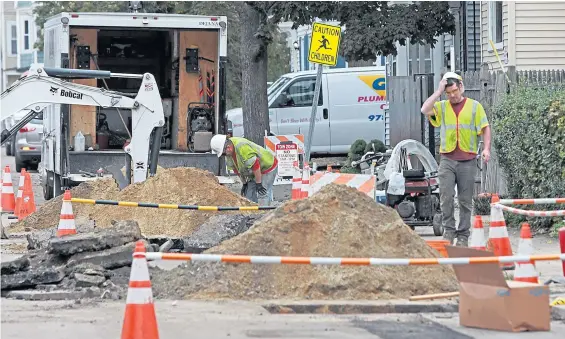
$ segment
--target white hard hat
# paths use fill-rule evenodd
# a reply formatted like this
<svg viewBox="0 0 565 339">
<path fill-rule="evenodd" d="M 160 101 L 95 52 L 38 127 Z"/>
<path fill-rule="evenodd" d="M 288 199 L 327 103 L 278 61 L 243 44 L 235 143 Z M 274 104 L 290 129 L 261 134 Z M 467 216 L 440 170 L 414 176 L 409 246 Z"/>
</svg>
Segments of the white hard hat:
<svg viewBox="0 0 565 339">
<path fill-rule="evenodd" d="M 212 153 L 217 154 L 218 158 L 222 156 L 223 154 L 224 149 L 227 137 L 226 135 L 220 134 L 215 134 L 211 139 L 210 144 L 212 151 Z"/>
<path fill-rule="evenodd" d="M 462 81 L 463 80 L 461 76 L 458 74 L 454 72 L 449 72 L 445 73 L 442 79 L 444 80 L 451 79 L 456 79 L 460 81 Z"/>
</svg>

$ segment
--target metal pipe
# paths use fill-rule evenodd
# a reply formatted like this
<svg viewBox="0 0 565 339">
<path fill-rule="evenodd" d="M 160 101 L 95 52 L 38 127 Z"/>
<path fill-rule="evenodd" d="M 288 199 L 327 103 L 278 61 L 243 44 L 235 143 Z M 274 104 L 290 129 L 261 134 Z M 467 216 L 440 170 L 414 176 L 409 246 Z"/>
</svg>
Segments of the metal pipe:
<svg viewBox="0 0 565 339">
<path fill-rule="evenodd" d="M 30 113 L 29 113 L 25 116 L 16 124 L 9 130 L 4 129 L 1 134 L 1 145 L 2 145 L 20 129 L 33 119 L 38 113 L 34 112 L 35 111 L 30 111 Z"/>
<path fill-rule="evenodd" d="M 144 75 L 143 74 L 139 74 L 121 73 L 110 73 L 110 77 L 113 78 L 122 78 L 139 79 L 143 79 Z"/>
<path fill-rule="evenodd" d="M 162 126 L 160 127 L 156 127 L 155 129 L 153 141 L 150 152 L 149 174 L 152 177 L 156 174 L 159 154 L 161 146 L 161 140 L 163 133 L 163 128 Z"/>
</svg>

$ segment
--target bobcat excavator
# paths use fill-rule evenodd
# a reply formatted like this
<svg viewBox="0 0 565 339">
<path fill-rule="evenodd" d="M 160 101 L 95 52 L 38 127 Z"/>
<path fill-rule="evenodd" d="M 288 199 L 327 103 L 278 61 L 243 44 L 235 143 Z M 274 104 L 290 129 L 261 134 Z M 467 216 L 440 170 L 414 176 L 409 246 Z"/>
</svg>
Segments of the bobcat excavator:
<svg viewBox="0 0 565 339">
<path fill-rule="evenodd" d="M 0 105 L 1 121 L 22 110 L 31 111 L 12 128 L 1 132 L 1 141 L 2 145 L 15 133 L 49 105 L 60 104 L 97 106 L 105 108 L 113 107 L 132 110 L 132 129 L 131 140 L 124 148 L 131 166 L 126 166 L 132 169 L 134 183 L 145 181 L 147 177 L 156 173 L 163 126 L 165 121 L 162 101 L 154 75 L 148 73 L 142 74 L 113 73 L 109 71 L 103 71 L 41 67 L 33 63 L 27 74 L 2 93 Z M 118 92 L 73 83 L 65 80 L 76 79 L 107 79 L 110 78 L 119 78 L 142 79 L 141 86 L 135 98 Z"/>
</svg>

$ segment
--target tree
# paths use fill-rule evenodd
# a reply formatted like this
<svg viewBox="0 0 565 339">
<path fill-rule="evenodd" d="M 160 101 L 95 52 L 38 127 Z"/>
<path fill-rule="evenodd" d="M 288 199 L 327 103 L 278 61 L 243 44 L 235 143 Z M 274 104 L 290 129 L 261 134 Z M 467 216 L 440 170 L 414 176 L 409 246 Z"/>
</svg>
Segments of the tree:
<svg viewBox="0 0 565 339">
<path fill-rule="evenodd" d="M 409 38 L 411 43 L 429 44 L 433 47 L 437 41 L 436 37 L 445 33 L 453 33 L 455 29 L 454 18 L 449 11 L 448 2 L 418 2 L 411 4 L 391 4 L 385 1 L 343 2 L 339 1 L 313 2 L 284 1 L 266 2 L 246 1 L 238 7 L 242 22 L 247 23 L 242 28 L 241 42 L 242 46 L 243 112 L 244 132 L 246 136 L 255 142 L 262 144 L 264 130 L 269 131 L 268 112 L 266 101 L 266 84 L 264 80 L 268 65 L 265 51 L 273 40 L 273 32 L 278 23 L 285 21 L 292 21 L 294 30 L 303 25 L 309 25 L 317 19 L 332 21 L 337 21 L 345 28 L 340 49 L 347 60 L 372 60 L 378 54 L 383 55 L 396 54 L 396 41 L 404 46 Z"/>
</svg>

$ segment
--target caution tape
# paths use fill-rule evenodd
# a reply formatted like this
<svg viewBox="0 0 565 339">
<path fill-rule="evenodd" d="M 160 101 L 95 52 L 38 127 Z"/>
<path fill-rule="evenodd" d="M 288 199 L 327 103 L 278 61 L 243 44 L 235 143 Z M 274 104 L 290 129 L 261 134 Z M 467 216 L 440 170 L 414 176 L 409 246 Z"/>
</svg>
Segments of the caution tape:
<svg viewBox="0 0 565 339">
<path fill-rule="evenodd" d="M 541 198 L 537 199 L 500 199 L 499 204 L 506 205 L 524 205 L 547 204 L 565 204 L 565 198 Z"/>
<path fill-rule="evenodd" d="M 505 211 L 510 212 L 516 214 L 534 217 L 554 217 L 565 216 L 565 210 L 547 211 L 534 211 L 519 209 L 500 204 L 501 203 L 495 203 L 493 205 Z"/>
<path fill-rule="evenodd" d="M 140 252 L 133 255 L 145 255 L 147 260 L 170 260 L 198 262 L 264 264 L 291 264 L 314 265 L 333 265 L 356 266 L 388 266 L 392 265 L 399 266 L 443 265 L 463 265 L 470 264 L 503 263 L 538 261 L 565 260 L 565 253 L 552 255 L 538 255 L 524 256 L 526 255 L 493 257 L 441 258 L 344 258 L 318 257 L 299 257 L 265 256 L 227 255 L 205 254 L 175 253 L 147 252 Z"/>
<path fill-rule="evenodd" d="M 109 205 L 129 207 L 143 207 L 148 208 L 171 209 L 197 210 L 202 211 L 246 211 L 269 210 L 275 209 L 275 206 L 213 206 L 191 205 L 163 204 L 154 203 L 136 202 L 106 200 L 100 200 L 76 198 L 71 198 L 71 203 L 77 203 L 97 205 Z"/>
</svg>

